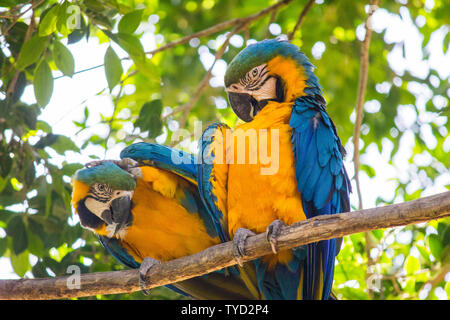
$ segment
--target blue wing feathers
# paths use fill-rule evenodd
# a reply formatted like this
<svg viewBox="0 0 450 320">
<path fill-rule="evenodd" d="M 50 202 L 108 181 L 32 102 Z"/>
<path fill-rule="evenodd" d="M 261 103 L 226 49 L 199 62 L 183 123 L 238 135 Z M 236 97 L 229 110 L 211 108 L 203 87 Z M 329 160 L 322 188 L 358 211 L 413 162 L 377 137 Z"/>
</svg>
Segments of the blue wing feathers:
<svg viewBox="0 0 450 320">
<path fill-rule="evenodd" d="M 115 259 L 125 266 L 135 269 L 135 268 L 139 268 L 140 264 L 134 259 L 122 245 L 118 239 L 114 238 L 110 238 L 103 236 L 98 235 L 99 241 Z"/>
<path fill-rule="evenodd" d="M 120 153 L 121 158 L 131 158 L 136 161 L 156 167 L 176 174 L 191 181 L 197 182 L 197 169 L 193 155 L 183 151 L 175 149 L 163 145 L 141 142 L 129 146 Z M 217 236 L 217 220 L 212 220 L 209 212 L 205 209 L 203 205 L 198 205 L 203 201 L 198 193 L 194 190 L 188 188 L 182 190 L 177 196 L 181 197 L 180 202 L 189 212 L 198 214 L 202 220 L 209 235 L 213 237 Z"/>
<path fill-rule="evenodd" d="M 351 190 L 349 179 L 343 165 L 343 158 L 344 150 L 337 135 L 335 127 L 325 110 L 325 103 L 322 97 L 317 95 L 299 97 L 295 102 L 289 125 L 293 128 L 292 138 L 298 188 L 302 196 L 303 208 L 308 218 L 324 214 L 331 214 L 349 211 L 349 194 Z M 323 299 L 328 299 L 330 295 L 333 277 L 335 256 L 339 249 L 336 238 L 307 245 L 303 294 L 305 299 L 313 299 L 317 297 L 315 293 L 323 285 Z M 318 272 L 319 265 L 323 274 L 323 283 L 319 283 L 320 276 Z"/>
<path fill-rule="evenodd" d="M 120 153 L 120 158 L 131 158 L 139 162 L 148 163 L 158 168 L 170 171 L 189 179 L 195 182 L 197 175 L 197 170 L 193 155 L 183 151 L 167 147 L 162 145 L 150 143 L 141 142 L 130 145 Z"/>
<path fill-rule="evenodd" d="M 225 242 L 229 240 L 226 232 L 223 227 L 224 226 L 223 219 L 223 214 L 216 205 L 217 197 L 214 193 L 213 186 L 211 180 L 215 180 L 213 169 L 214 154 L 211 149 L 211 146 L 213 142 L 213 136 L 215 132 L 223 127 L 227 127 L 226 125 L 219 123 L 214 123 L 207 128 L 202 135 L 200 143 L 199 162 L 197 169 L 198 181 L 198 186 L 201 197 L 204 204 L 208 210 L 214 222 L 216 229 L 221 241 Z"/>
</svg>

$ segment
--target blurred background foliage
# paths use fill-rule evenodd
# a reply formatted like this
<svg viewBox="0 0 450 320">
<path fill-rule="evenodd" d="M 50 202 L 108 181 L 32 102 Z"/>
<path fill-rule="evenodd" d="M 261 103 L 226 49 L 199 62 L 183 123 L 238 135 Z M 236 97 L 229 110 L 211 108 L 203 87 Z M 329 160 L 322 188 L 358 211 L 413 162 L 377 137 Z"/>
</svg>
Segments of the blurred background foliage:
<svg viewBox="0 0 450 320">
<path fill-rule="evenodd" d="M 212 70 L 212 77 L 204 88 L 198 87 L 233 26 L 150 55 L 146 53 L 166 44 L 230 19 L 248 16 L 276 3 L 270 0 L 253 1 L 231 0 L 136 0 L 32 1 L 0 0 L 0 255 L 3 265 L 10 263 L 16 276 L 32 278 L 65 275 L 68 265 L 78 265 L 83 273 L 123 269 L 101 246 L 91 232 L 81 228 L 70 207 L 71 188 L 70 177 L 83 163 L 81 154 L 92 159 L 119 155 L 109 150 L 120 150 L 126 145 L 140 141 L 154 141 L 196 152 L 195 121 L 202 120 L 204 130 L 210 122 L 220 120 L 234 127 L 238 119 L 227 105 L 223 85 L 223 73 L 227 63 L 246 45 L 254 41 L 278 36 L 286 38 L 293 29 L 307 1 L 289 1 L 278 10 L 253 21 L 248 27 L 230 38 L 230 44 Z M 401 202 L 444 191 L 449 188 L 450 142 L 448 131 L 448 109 L 450 56 L 448 52 L 450 3 L 443 0 L 399 0 L 380 2 L 374 17 L 374 31 L 370 48 L 370 69 L 361 139 L 361 175 L 365 207 Z M 337 260 L 334 291 L 340 299 L 446 299 L 450 296 L 450 238 L 449 219 L 347 236 Z M 328 105 L 328 111 L 348 152 L 352 154 L 352 137 L 360 60 L 360 49 L 368 7 L 365 1 L 332 1 L 316 0 L 292 41 L 304 51 L 315 65 Z M 57 82 L 68 77 L 74 79 L 102 69 L 105 87 L 94 96 L 106 97 L 110 103 L 103 105 L 88 103 L 93 97 L 77 91 L 83 102 L 75 106 L 81 115 L 76 117 L 67 110 L 70 123 L 66 131 L 55 132 L 53 123 L 42 119 L 46 106 L 56 94 Z M 88 43 L 104 47 L 101 65 L 89 64 L 89 55 L 82 61 L 75 59 L 76 50 Z M 149 299 L 178 299 L 182 297 L 164 288 L 152 290 Z M 134 294 L 92 297 L 99 299 L 141 299 L 146 297 L 138 292 Z M 348 155 L 347 166 L 351 177 L 354 171 Z M 358 206 L 358 199 L 352 196 L 353 209 Z M 198 90 L 200 94 L 197 101 L 190 101 Z M 414 47 L 411 38 L 419 39 Z M 400 29 L 394 35 L 391 27 Z M 182 132 L 182 141 L 175 139 Z"/>
</svg>

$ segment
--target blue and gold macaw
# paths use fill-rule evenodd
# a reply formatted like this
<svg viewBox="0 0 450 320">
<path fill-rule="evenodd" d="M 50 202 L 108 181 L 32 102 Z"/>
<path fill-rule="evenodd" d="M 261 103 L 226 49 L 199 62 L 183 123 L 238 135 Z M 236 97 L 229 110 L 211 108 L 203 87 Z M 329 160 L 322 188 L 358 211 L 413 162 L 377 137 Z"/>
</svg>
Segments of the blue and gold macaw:
<svg viewBox="0 0 450 320">
<path fill-rule="evenodd" d="M 207 208 L 223 228 L 219 235 L 226 239 L 234 239 L 236 259 L 243 255 L 245 239 L 251 234 L 265 232 L 275 254 L 255 260 L 256 281 L 261 297 L 267 299 L 330 299 L 333 280 L 335 257 L 340 248 L 340 239 L 325 240 L 290 250 L 277 251 L 276 239 L 283 225 L 325 214 L 332 214 L 349 211 L 349 195 L 351 187 L 343 162 L 344 150 L 333 123 L 326 112 L 326 104 L 317 78 L 313 73 L 313 66 L 296 46 L 286 41 L 265 40 L 243 49 L 230 63 L 225 75 L 225 84 L 231 106 L 237 116 L 246 122 L 232 130 L 223 124 L 215 124 L 204 132 L 201 142 L 201 163 L 198 167 L 199 189 Z"/>
<path fill-rule="evenodd" d="M 143 278 L 147 271 L 155 263 L 167 261 L 196 253 L 221 242 L 214 223 L 201 201 L 197 187 L 197 172 L 192 155 L 160 145 L 144 143 L 136 143 L 121 151 L 121 161 L 94 161 L 76 172 L 73 178 L 72 204 L 83 226 L 95 232 L 103 246 L 120 262 L 129 268 L 140 268 L 142 287 L 144 287 Z M 172 290 L 199 299 L 253 299 L 254 297 L 240 277 L 235 268 L 228 268 L 207 275 L 190 279 L 167 286 Z M 175 164 L 173 159 L 181 160 Z"/>
</svg>

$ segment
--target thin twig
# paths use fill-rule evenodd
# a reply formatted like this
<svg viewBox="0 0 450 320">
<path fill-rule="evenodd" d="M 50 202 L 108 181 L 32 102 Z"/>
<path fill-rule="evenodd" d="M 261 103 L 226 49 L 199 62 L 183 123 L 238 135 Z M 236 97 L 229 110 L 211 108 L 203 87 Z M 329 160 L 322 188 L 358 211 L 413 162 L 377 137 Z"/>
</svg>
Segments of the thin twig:
<svg viewBox="0 0 450 320">
<path fill-rule="evenodd" d="M 323 240 L 342 237 L 346 235 L 382 228 L 387 228 L 444 218 L 450 216 L 450 191 L 403 203 L 382 207 L 331 215 L 322 215 L 294 223 L 282 229 L 277 240 L 277 246 L 280 251 Z M 73 276 L 55 277 L 36 279 L 0 280 L 0 299 L 49 299 L 68 298 L 106 294 L 128 293 L 141 290 L 139 283 L 139 270 L 129 270 L 83 274 L 79 278 L 80 287 L 76 288 L 68 286 Z M 233 251 L 233 243 L 231 241 L 213 246 L 196 254 L 154 265 L 149 271 L 146 276 L 147 289 L 170 284 L 216 271 L 237 264 Z M 271 247 L 263 233 L 248 237 L 245 243 L 243 263 L 272 253 Z"/>
<path fill-rule="evenodd" d="M 179 139 L 171 143 L 171 147 L 175 147 L 176 146 L 180 143 L 187 139 L 196 138 L 195 135 L 196 134 L 195 130 L 194 130 L 190 132 L 188 136 L 183 137 L 183 139 Z M 218 121 L 218 118 L 214 118 L 213 120 L 209 121 L 205 124 L 203 125 L 202 123 L 202 131 L 203 129 L 208 127 L 214 123 Z"/>
<path fill-rule="evenodd" d="M 288 38 L 291 41 L 293 39 L 296 32 L 302 23 L 306 15 L 311 8 L 315 1 L 316 0 L 310 0 L 305 6 L 300 14 L 299 18 L 293 30 L 289 35 Z"/>
<path fill-rule="evenodd" d="M 213 63 L 198 86 L 195 92 L 189 102 L 173 110 L 173 111 L 162 117 L 162 121 L 163 120 L 180 112 L 185 112 L 179 122 L 180 123 L 179 127 L 183 128 L 187 120 L 187 116 L 196 103 L 209 82 L 212 76 L 212 71 L 215 64 L 223 55 L 229 43 L 231 37 L 243 29 L 247 26 L 249 22 L 237 26 L 232 32 L 227 35 L 226 39 L 219 50 L 216 53 L 215 58 Z M 175 141 L 171 143 L 178 143 Z"/>
<path fill-rule="evenodd" d="M 435 287 L 445 280 L 445 276 L 450 272 L 450 266 L 449 264 L 445 264 L 439 273 L 435 275 L 432 279 L 428 280 L 421 288 L 421 289 L 416 292 L 418 292 L 422 291 L 427 285 L 431 285 L 431 289 Z"/>
<path fill-rule="evenodd" d="M 24 43 L 28 41 L 33 33 L 35 25 L 35 21 L 34 16 L 35 16 L 34 9 L 33 9 L 31 17 L 30 23 L 28 26 L 24 39 Z M 18 78 L 19 78 L 20 70 L 16 70 L 14 74 L 9 83 L 6 96 L 7 95 L 8 96 L 14 92 Z M 18 53 L 14 64 L 17 63 L 18 57 L 20 53 Z M 10 29 L 6 30 L 9 31 L 9 30 Z"/>
<path fill-rule="evenodd" d="M 107 148 L 107 144 L 110 137 L 112 133 L 112 126 L 115 119 L 116 114 L 119 101 L 120 100 L 123 88 L 124 88 L 123 81 L 121 81 L 119 91 L 115 100 L 114 103 L 113 113 L 109 121 L 108 122 L 108 127 L 109 129 L 107 137 L 105 139 L 105 147 L 104 156 L 106 159 Z"/>
<path fill-rule="evenodd" d="M 21 13 L 20 13 L 16 16 L 15 17 L 13 21 L 3 33 L 4 36 L 6 36 L 11 29 L 17 22 L 21 16 L 22 16 L 30 10 L 33 10 L 34 12 L 34 9 L 45 1 L 46 0 L 41 0 L 33 4 L 28 8 Z M 29 2 L 32 3 L 32 1 Z"/>
<path fill-rule="evenodd" d="M 371 0 L 368 14 L 365 25 L 366 34 L 361 47 L 361 63 L 357 98 L 356 105 L 356 119 L 353 138 L 354 148 L 353 158 L 354 166 L 354 175 L 359 203 L 359 210 L 363 209 L 363 204 L 359 178 L 359 149 L 360 131 L 363 115 L 363 109 L 365 93 L 367 84 L 369 64 L 369 52 L 370 40 L 372 31 L 371 18 L 377 7 L 378 0 Z M 374 262 L 370 256 L 370 252 L 373 247 L 371 244 L 370 233 L 366 231 L 365 235 L 366 245 L 366 253 L 368 258 L 367 267 L 367 271 Z M 370 298 L 373 299 L 373 291 L 369 288 L 367 292 Z M 366 278 L 370 276 L 366 273 Z"/>
<path fill-rule="evenodd" d="M 243 24 L 247 24 L 260 18 L 271 12 L 275 11 L 291 2 L 293 0 L 283 0 L 256 13 L 243 18 L 237 18 L 226 21 L 206 29 L 182 38 L 167 44 L 153 51 L 147 52 L 149 54 L 153 54 L 162 51 L 180 44 L 184 44 L 193 38 L 197 38 L 204 37 L 209 35 L 229 28 L 230 27 Z"/>
<path fill-rule="evenodd" d="M 278 11 L 279 10 L 276 10 L 272 12 L 269 22 L 267 26 L 266 35 L 265 33 L 265 38 L 269 38 L 270 36 L 270 25 L 275 22 Z"/>
<path fill-rule="evenodd" d="M 183 115 L 179 123 L 181 128 L 183 128 L 187 120 L 187 117 L 190 111 L 195 105 L 199 98 L 200 98 L 201 94 L 208 84 L 212 76 L 212 71 L 217 61 L 221 58 L 229 44 L 230 38 L 244 28 L 248 24 L 240 24 L 231 32 L 227 35 L 226 39 L 219 50 L 216 53 L 215 58 L 213 63 L 207 72 L 199 85 L 190 101 L 185 105 L 180 107 L 183 112 Z M 178 112 L 176 108 L 172 114 Z"/>
<path fill-rule="evenodd" d="M 190 41 L 191 39 L 205 37 L 210 35 L 224 30 L 237 25 L 246 24 L 246 25 L 258 19 L 275 10 L 279 10 L 280 8 L 285 6 L 293 0 L 283 0 L 256 13 L 242 18 L 237 18 L 226 21 L 213 26 L 195 33 L 189 35 L 174 41 L 168 43 L 156 49 L 147 52 L 145 53 L 149 55 L 153 55 L 160 52 L 179 45 L 184 44 Z M 83 72 L 102 67 L 103 63 L 89 68 L 78 71 L 77 70 L 74 74 Z M 130 57 L 125 57 L 121 60 L 130 59 Z"/>
<path fill-rule="evenodd" d="M 362 196 L 361 193 L 359 179 L 359 147 L 360 131 L 363 115 L 363 109 L 365 93 L 367 84 L 369 64 L 369 47 L 372 30 L 371 21 L 371 17 L 377 8 L 378 0 L 371 0 L 369 12 L 365 25 L 366 34 L 361 49 L 361 63 L 357 98 L 356 105 L 356 119 L 353 138 L 354 150 L 353 156 L 354 168 L 354 177 L 356 184 L 359 203 L 359 209 L 363 208 Z"/>
</svg>

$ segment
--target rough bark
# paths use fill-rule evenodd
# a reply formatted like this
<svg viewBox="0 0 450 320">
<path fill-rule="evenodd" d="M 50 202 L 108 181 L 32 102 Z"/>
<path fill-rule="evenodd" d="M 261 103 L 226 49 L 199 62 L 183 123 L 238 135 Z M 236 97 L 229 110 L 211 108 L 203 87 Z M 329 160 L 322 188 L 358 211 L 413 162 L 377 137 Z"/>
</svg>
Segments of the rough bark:
<svg viewBox="0 0 450 320">
<path fill-rule="evenodd" d="M 383 228 L 388 228 L 423 222 L 450 216 L 450 191 L 443 193 L 403 203 L 329 216 L 321 216 L 296 223 L 283 229 L 278 240 L 278 248 L 282 250 L 321 240 L 345 236 L 350 234 Z M 52 299 L 90 296 L 100 294 L 114 294 L 140 291 L 138 270 L 119 271 L 85 274 L 80 276 L 81 284 L 80 289 L 71 289 L 66 285 L 71 276 L 40 279 L 0 280 L 0 299 Z M 157 265 L 151 268 L 147 276 L 149 280 L 149 288 L 165 285 L 201 275 L 236 264 L 233 254 L 232 243 L 226 242 L 209 248 L 196 254 Z M 247 254 L 242 261 L 248 261 L 271 253 L 271 248 L 263 233 L 247 238 L 245 249 Z"/>
</svg>

